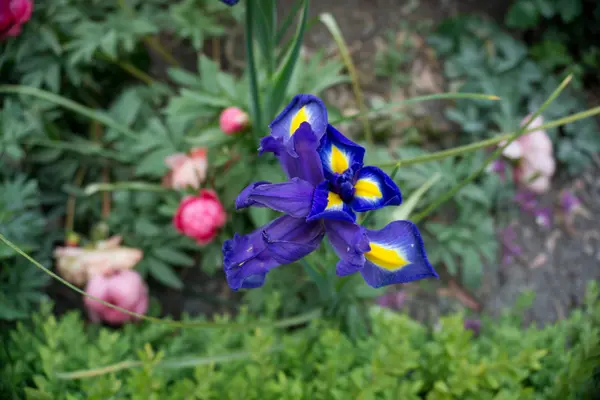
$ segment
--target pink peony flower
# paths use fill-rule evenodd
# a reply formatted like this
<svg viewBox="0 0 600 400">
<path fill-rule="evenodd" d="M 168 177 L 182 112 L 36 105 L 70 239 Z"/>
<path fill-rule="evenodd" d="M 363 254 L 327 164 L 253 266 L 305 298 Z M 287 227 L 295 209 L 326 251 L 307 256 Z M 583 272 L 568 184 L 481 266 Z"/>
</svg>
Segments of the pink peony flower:
<svg viewBox="0 0 600 400">
<path fill-rule="evenodd" d="M 222 112 L 220 116 L 220 129 L 225 133 L 229 135 L 235 134 L 241 132 L 248 126 L 249 122 L 249 118 L 247 113 L 236 107 L 229 107 Z"/>
<path fill-rule="evenodd" d="M 526 188 L 537 193 L 544 193 L 550 188 L 551 180 L 556 168 L 556 163 L 553 154 L 553 146 L 551 141 L 546 132 L 542 130 L 537 130 L 522 136 L 504 149 L 503 155 L 508 158 L 517 160 L 517 164 L 514 172 L 515 181 Z M 543 119 L 540 115 L 530 125 L 531 128 L 540 127 L 544 123 Z M 529 116 L 522 121 L 522 126 L 529 118 Z"/>
<path fill-rule="evenodd" d="M 218 232 L 218 229 L 224 225 L 226 221 L 226 213 L 215 192 L 211 190 L 202 189 L 197 196 L 188 196 L 183 199 L 174 217 L 173 222 L 176 229 L 183 234 L 193 238 L 200 244 L 206 244 L 212 241 Z"/>
<path fill-rule="evenodd" d="M 195 189 L 199 189 L 200 185 L 206 178 L 207 165 L 206 148 L 193 148 L 189 154 L 177 153 L 170 156 L 165 159 L 165 163 L 171 169 L 163 181 L 163 185 L 176 189 L 183 189 L 187 187 L 191 187 Z"/>
<path fill-rule="evenodd" d="M 143 253 L 140 249 L 122 247 L 120 246 L 122 238 L 119 236 L 115 236 L 105 241 L 100 241 L 92 248 L 85 248 L 69 245 L 66 247 L 57 247 L 54 252 L 54 256 L 57 261 L 57 269 L 61 276 L 72 283 L 78 286 L 83 286 L 93 276 L 98 274 L 105 275 L 118 271 L 131 269 L 143 258 Z"/>
<path fill-rule="evenodd" d="M 16 36 L 20 34 L 22 25 L 30 19 L 33 9 L 33 3 L 29 0 L 0 0 L 0 39 L 4 39 L 5 37 Z"/>
<path fill-rule="evenodd" d="M 122 270 L 109 275 L 98 274 L 93 276 L 89 281 L 85 289 L 88 294 L 125 309 L 140 314 L 145 314 L 148 307 L 148 289 L 140 275 L 136 271 L 130 270 Z M 104 321 L 111 324 L 122 324 L 129 321 L 135 320 L 136 318 L 122 312 L 109 307 L 93 299 L 86 297 L 84 303 L 87 309 L 90 319 L 94 322 Z"/>
</svg>

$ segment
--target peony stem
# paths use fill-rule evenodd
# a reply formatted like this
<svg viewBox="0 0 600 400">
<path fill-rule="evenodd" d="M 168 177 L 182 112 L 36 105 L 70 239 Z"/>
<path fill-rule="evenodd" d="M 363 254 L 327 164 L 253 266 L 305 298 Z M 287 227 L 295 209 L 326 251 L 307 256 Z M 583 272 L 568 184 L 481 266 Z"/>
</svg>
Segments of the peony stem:
<svg viewBox="0 0 600 400">
<path fill-rule="evenodd" d="M 373 145 L 373 137 L 365 103 L 360 85 L 359 77 L 346 43 L 337 23 L 333 16 L 328 13 L 324 13 L 319 16 L 320 21 L 326 26 L 337 44 L 342 58 L 351 77 L 352 85 L 355 98 L 360 110 L 360 117 L 362 120 L 363 127 L 366 140 L 369 145 Z"/>
<path fill-rule="evenodd" d="M 515 134 L 515 132 L 498 135 L 492 138 L 446 150 L 407 159 L 389 162 L 378 163 L 374 164 L 380 167 L 405 167 L 411 165 L 440 160 L 445 158 L 464 154 L 484 148 L 492 146 L 509 139 Z M 583 119 L 600 114 L 600 107 L 596 107 L 589 110 L 571 115 L 542 125 L 535 128 L 527 129 L 523 134 L 534 132 L 534 131 L 548 129 L 560 126 Z"/>
<path fill-rule="evenodd" d="M 509 139 L 486 159 L 482 166 L 460 183 L 449 190 L 423 211 L 418 214 L 412 219 L 414 223 L 416 223 L 428 215 L 442 204 L 454 196 L 460 190 L 479 176 L 493 160 L 499 157 L 506 147 L 511 143 L 527 132 L 528 127 L 560 94 L 572 79 L 572 75 L 569 75 L 548 98 L 518 131 L 511 135 Z M 538 126 L 536 130 L 540 129 Z"/>
<path fill-rule="evenodd" d="M 67 201 L 66 207 L 65 226 L 65 238 L 67 239 L 70 234 L 74 232 L 74 226 L 76 207 L 76 199 L 74 195 L 69 195 Z M 82 166 L 78 168 L 74 181 L 75 186 L 81 186 L 86 172 L 86 168 Z"/>
<path fill-rule="evenodd" d="M 322 313 L 321 309 L 314 309 L 306 313 L 272 322 L 261 321 L 240 323 L 234 322 L 210 322 L 200 321 L 190 322 L 174 321 L 157 318 L 133 312 L 105 301 L 97 297 L 90 295 L 83 290 L 77 287 L 42 265 L 30 256 L 0 233 L 0 241 L 33 264 L 33 265 L 64 285 L 83 296 L 99 302 L 107 307 L 121 312 L 139 319 L 172 327 L 173 328 L 188 328 L 221 329 L 236 330 L 240 331 L 259 328 L 287 328 L 293 326 L 304 324 L 314 319 L 320 318 Z"/>
<path fill-rule="evenodd" d="M 92 184 L 87 186 L 84 191 L 87 196 L 92 195 L 99 192 L 109 192 L 123 190 L 145 191 L 158 192 L 165 192 L 174 190 L 160 185 L 150 183 L 142 182 L 116 182 L 114 183 L 98 183 Z"/>
</svg>

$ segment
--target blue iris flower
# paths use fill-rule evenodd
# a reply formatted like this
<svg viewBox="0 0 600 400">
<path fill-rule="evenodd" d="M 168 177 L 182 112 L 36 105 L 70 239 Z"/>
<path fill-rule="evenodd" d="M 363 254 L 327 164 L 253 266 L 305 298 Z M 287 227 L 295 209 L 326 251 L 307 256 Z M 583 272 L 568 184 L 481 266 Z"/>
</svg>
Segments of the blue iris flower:
<svg viewBox="0 0 600 400">
<path fill-rule="evenodd" d="M 344 276 L 359 272 L 370 286 L 377 287 L 438 276 L 427 259 L 422 238 L 416 226 L 408 221 L 395 221 L 380 230 L 369 230 L 355 223 L 355 211 L 360 212 L 402 203 L 399 189 L 389 176 L 376 167 L 363 166 L 364 148 L 346 138 L 327 122 L 327 110 L 320 99 L 311 95 L 296 95 L 292 101 L 270 125 L 271 134 L 261 140 L 260 153 L 271 152 L 277 157 L 288 178 L 287 182 L 273 183 L 263 181 L 252 183 L 241 192 L 236 201 L 236 208 L 267 207 L 285 214 L 248 235 L 237 235 L 223 244 L 224 267 L 228 283 L 233 290 L 263 286 L 268 271 L 276 267 L 298 261 L 318 248 L 325 235 L 340 259 L 336 267 L 337 276 Z"/>
<path fill-rule="evenodd" d="M 232 6 L 238 3 L 240 1 L 238 0 L 222 0 L 220 1 L 230 6 Z"/>
</svg>

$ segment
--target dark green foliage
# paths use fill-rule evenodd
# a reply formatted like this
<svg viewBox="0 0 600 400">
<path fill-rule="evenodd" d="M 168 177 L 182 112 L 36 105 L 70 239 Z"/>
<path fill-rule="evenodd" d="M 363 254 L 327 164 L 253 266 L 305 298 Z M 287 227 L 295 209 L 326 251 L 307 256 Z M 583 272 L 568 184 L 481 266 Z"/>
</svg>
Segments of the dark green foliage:
<svg viewBox="0 0 600 400">
<path fill-rule="evenodd" d="M 502 100 L 498 106 L 490 102 L 458 101 L 455 107 L 447 110 L 447 117 L 459 125 L 466 134 L 463 139 L 467 142 L 500 133 L 515 131 L 524 117 L 539 107 L 563 78 L 529 57 L 527 45 L 511 37 L 492 22 L 471 17 L 463 17 L 445 21 L 430 39 L 433 46 L 445 60 L 445 73 L 453 88 L 461 91 L 483 93 L 500 96 Z M 592 155 L 600 149 L 600 139 L 596 122 L 591 118 L 548 131 L 554 143 L 556 156 L 572 174 L 579 173 L 591 160 Z M 543 115 L 546 121 L 557 119 L 586 108 L 585 99 L 568 88 L 550 106 Z"/>
<path fill-rule="evenodd" d="M 228 26 L 240 19 L 243 7 L 229 7 L 218 1 L 102 1 L 60 0 L 36 4 L 34 14 L 19 36 L 0 43 L 0 73 L 4 84 L 29 86 L 49 91 L 87 107 L 102 117 L 108 117 L 124 129 L 110 128 L 50 102 L 30 96 L 3 95 L 0 111 L 0 168 L 23 173 L 18 178 L 0 181 L 0 229 L 7 238 L 29 252 L 44 238 L 48 240 L 41 262 L 51 267 L 50 249 L 64 238 L 63 232 L 72 229 L 85 238 L 100 220 L 108 224 L 110 234 L 122 234 L 125 246 L 141 248 L 145 255 L 138 268 L 142 274 L 172 288 L 182 288 L 178 268 L 198 268 L 201 264 L 207 273 L 213 273 L 221 268 L 220 248 L 223 240 L 237 232 L 247 232 L 272 218 L 268 213 L 255 212 L 236 215 L 217 240 L 203 248 L 177 233 L 172 226 L 172 216 L 185 192 L 161 190 L 159 186 L 168 169 L 164 161 L 166 156 L 200 146 L 208 148 L 209 169 L 205 186 L 216 190 L 222 202 L 232 216 L 234 200 L 242 187 L 259 176 L 275 182 L 283 179 L 276 171 L 274 158 L 265 156 L 257 162 L 256 143 L 248 133 L 233 138 L 220 131 L 217 118 L 224 108 L 234 106 L 250 110 L 249 77 L 222 71 L 220 63 L 202 54 L 206 39 L 225 34 Z M 326 59 L 321 52 L 309 60 L 299 59 L 283 93 L 284 101 L 301 92 L 318 94 L 330 86 L 348 79 L 341 74 L 342 63 Z M 161 50 L 173 51 L 170 40 L 199 54 L 195 71 L 188 65 L 171 66 L 172 60 L 156 62 Z M 149 192 L 118 187 L 108 193 L 86 193 L 85 188 L 96 183 L 125 183 L 138 180 L 156 189 Z M 0 285 L 15 283 L 12 260 L 0 268 Z M 67 202 L 74 202 L 73 227 L 64 225 L 68 218 Z M 261 87 L 268 87 L 264 65 L 259 65 Z M 52 221 L 51 235 L 45 235 L 46 220 Z M 158 80 L 165 67 L 169 82 Z M 8 248 L 0 244 L 0 261 Z"/>
<path fill-rule="evenodd" d="M 600 46 L 598 42 L 600 35 L 600 4 L 595 0 L 517 0 L 510 8 L 506 17 L 506 23 L 509 27 L 517 29 L 526 34 L 532 44 L 531 55 L 548 70 L 558 72 L 566 71 L 574 73 L 577 77 L 587 79 L 598 83 L 598 69 L 600 65 Z"/>
</svg>

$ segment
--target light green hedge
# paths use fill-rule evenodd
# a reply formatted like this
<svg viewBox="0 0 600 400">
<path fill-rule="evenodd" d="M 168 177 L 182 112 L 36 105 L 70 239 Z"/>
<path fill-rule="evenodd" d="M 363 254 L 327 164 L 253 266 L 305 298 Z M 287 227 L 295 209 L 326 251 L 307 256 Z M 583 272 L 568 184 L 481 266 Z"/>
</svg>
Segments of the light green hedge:
<svg viewBox="0 0 600 400">
<path fill-rule="evenodd" d="M 43 307 L 30 323 L 21 323 L 4 337 L 4 351 L 0 351 L 0 370 L 6 394 L 0 395 L 1 399 L 20 398 L 25 392 L 30 399 L 323 399 L 454 399 L 475 400 L 556 399 L 585 398 L 581 390 L 592 387 L 582 379 L 591 376 L 589 359 L 597 349 L 600 336 L 600 307 L 596 285 L 589 285 L 587 307 L 572 314 L 569 319 L 542 329 L 521 327 L 521 307 L 497 320 L 484 320 L 481 335 L 477 337 L 463 327 L 463 314 L 446 316 L 434 327 L 428 328 L 404 315 L 374 307 L 371 331 L 366 337 L 353 340 L 336 328 L 333 321 L 316 320 L 308 326 L 284 332 L 269 328 L 240 331 L 190 328 L 176 330 L 157 324 L 129 325 L 120 330 L 87 326 L 77 312 L 71 312 L 60 318 L 53 317 L 50 306 Z M 81 379 L 61 380 L 60 372 L 100 368 L 124 361 L 141 366 Z M 275 295 L 269 301 L 275 314 L 279 297 Z M 243 311 L 236 319 L 243 322 L 252 319 Z"/>
</svg>

